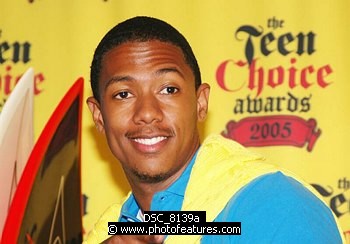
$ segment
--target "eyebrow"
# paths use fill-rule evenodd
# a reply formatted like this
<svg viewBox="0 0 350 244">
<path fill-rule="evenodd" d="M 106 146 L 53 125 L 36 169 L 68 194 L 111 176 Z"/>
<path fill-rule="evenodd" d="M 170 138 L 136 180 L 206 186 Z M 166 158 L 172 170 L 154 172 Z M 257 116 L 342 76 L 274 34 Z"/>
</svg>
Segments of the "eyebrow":
<svg viewBox="0 0 350 244">
<path fill-rule="evenodd" d="M 105 91 L 111 84 L 121 82 L 126 82 L 124 81 L 129 82 L 133 80 L 134 79 L 130 76 L 114 76 L 106 82 L 104 87 Z"/>
<path fill-rule="evenodd" d="M 114 76 L 106 82 L 104 87 L 105 91 L 111 84 L 121 82 L 130 82 L 134 80 L 136 80 L 131 76 Z M 171 68 L 164 68 L 160 69 L 155 72 L 156 75 L 159 76 L 169 73 L 175 73 L 182 77 L 184 79 L 185 79 L 184 75 L 180 72 L 178 68 L 174 67 L 169 67 Z"/>
</svg>

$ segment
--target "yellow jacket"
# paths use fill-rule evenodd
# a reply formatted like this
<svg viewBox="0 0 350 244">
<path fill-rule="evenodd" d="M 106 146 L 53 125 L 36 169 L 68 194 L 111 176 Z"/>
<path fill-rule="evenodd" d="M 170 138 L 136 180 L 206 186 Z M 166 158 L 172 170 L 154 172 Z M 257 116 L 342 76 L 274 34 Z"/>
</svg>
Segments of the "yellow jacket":
<svg viewBox="0 0 350 244">
<path fill-rule="evenodd" d="M 265 174 L 280 171 L 276 166 L 263 162 L 264 158 L 257 154 L 253 153 L 234 141 L 226 139 L 218 135 L 212 135 L 205 140 L 200 148 L 186 189 L 182 210 L 186 211 L 197 210 L 206 211 L 207 222 L 213 221 L 236 192 L 256 178 Z M 111 205 L 101 217 L 87 237 L 84 243 L 89 244 L 100 243 L 109 238 L 108 233 L 108 222 L 114 221 L 118 220 L 121 208 L 123 203 Z M 174 235 L 167 238 L 165 243 L 199 243 L 201 236 L 179 235 Z M 322 200 L 316 190 L 291 173 L 283 169 L 283 173 L 296 179 Z M 126 197 L 123 202 L 129 197 L 130 193 Z M 339 231 L 341 230 L 337 222 Z"/>
</svg>

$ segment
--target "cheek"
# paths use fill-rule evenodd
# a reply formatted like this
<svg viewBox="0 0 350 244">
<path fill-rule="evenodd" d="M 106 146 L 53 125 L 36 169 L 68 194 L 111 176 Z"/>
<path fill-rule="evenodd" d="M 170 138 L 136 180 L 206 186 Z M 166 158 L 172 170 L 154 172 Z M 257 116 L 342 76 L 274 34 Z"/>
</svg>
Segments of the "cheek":
<svg viewBox="0 0 350 244">
<path fill-rule="evenodd" d="M 185 103 L 180 106 L 179 106 L 169 113 L 168 114 L 168 118 L 175 127 L 179 130 L 189 133 L 191 133 L 191 131 L 195 130 L 197 123 L 197 107 L 192 103 Z"/>
<path fill-rule="evenodd" d="M 106 103 L 102 111 L 105 122 L 110 128 L 119 127 L 125 127 L 129 122 L 127 121 L 131 119 L 130 118 L 132 109 L 129 105 L 128 107 L 116 104 L 112 101 L 107 103 Z"/>
<path fill-rule="evenodd" d="M 125 114 L 121 111 L 111 106 L 106 106 L 102 112 L 103 113 L 104 123 L 105 133 L 109 144 L 115 145 L 117 140 L 125 135 L 125 132 L 129 122 Z"/>
<path fill-rule="evenodd" d="M 192 123 L 196 124 L 197 122 L 198 117 L 197 112 L 197 101 L 195 97 L 192 97 L 191 101 L 187 103 L 188 104 L 184 107 L 183 112 L 184 115 L 183 115 L 186 119 L 188 123 Z"/>
<path fill-rule="evenodd" d="M 105 133 L 109 148 L 112 153 L 118 160 L 125 161 L 125 144 L 126 146 L 125 139 L 126 129 L 127 123 L 123 120 L 116 119 L 115 117 L 111 117 L 106 123 L 105 128 Z"/>
</svg>

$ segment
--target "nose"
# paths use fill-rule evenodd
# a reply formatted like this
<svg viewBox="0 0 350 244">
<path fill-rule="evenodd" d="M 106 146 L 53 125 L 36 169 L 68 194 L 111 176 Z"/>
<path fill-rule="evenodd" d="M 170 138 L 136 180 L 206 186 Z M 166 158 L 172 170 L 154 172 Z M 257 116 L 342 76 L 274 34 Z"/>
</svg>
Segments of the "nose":
<svg viewBox="0 0 350 244">
<path fill-rule="evenodd" d="M 158 100 L 154 95 L 150 94 L 141 97 L 137 99 L 133 118 L 135 124 L 149 124 L 162 121 L 163 117 L 163 114 L 160 102 Z"/>
</svg>

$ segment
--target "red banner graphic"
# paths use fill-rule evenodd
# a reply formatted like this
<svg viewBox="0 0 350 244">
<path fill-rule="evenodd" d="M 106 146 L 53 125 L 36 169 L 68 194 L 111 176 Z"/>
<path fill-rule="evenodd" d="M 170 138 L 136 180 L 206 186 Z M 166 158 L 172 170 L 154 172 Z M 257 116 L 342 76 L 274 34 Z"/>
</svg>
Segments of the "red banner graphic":
<svg viewBox="0 0 350 244">
<path fill-rule="evenodd" d="M 287 145 L 299 147 L 303 147 L 308 142 L 307 149 L 310 153 L 311 152 L 317 139 L 321 135 L 321 130 L 316 128 L 316 120 L 312 118 L 307 121 L 300 117 L 288 115 L 275 115 L 277 116 L 272 116 L 250 117 L 242 119 L 238 122 L 231 120 L 226 124 L 227 131 L 222 132 L 223 136 L 234 140 L 245 146 L 254 146 L 258 147 L 269 146 Z"/>
</svg>

